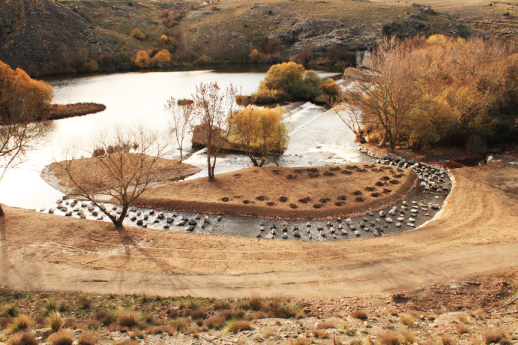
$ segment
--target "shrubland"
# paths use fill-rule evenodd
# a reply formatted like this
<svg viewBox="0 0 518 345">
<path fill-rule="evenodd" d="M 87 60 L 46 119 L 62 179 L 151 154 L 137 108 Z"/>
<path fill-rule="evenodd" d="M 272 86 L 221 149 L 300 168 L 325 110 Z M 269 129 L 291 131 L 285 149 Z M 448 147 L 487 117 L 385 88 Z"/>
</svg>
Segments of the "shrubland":
<svg viewBox="0 0 518 345">
<path fill-rule="evenodd" d="M 387 142 L 392 148 L 403 143 L 414 148 L 418 148 L 439 145 L 465 145 L 478 142 L 507 143 L 515 140 L 518 136 L 513 123 L 517 107 L 516 100 L 518 89 L 518 55 L 515 48 L 498 41 L 487 41 L 477 38 L 467 40 L 439 35 L 434 35 L 427 38 L 412 38 L 401 42 L 394 38 L 386 39 L 373 54 L 373 68 L 376 72 L 370 81 L 354 81 L 342 95 L 351 112 L 360 111 L 363 126 L 360 130 L 369 133 L 370 138 L 378 138 L 381 146 Z"/>
</svg>

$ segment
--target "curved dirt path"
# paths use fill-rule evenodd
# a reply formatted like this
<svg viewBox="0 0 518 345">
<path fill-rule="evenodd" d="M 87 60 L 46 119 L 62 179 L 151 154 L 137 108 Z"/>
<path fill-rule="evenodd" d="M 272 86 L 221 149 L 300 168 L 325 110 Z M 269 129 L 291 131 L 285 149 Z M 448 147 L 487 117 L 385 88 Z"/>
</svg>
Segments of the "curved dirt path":
<svg viewBox="0 0 518 345">
<path fill-rule="evenodd" d="M 359 295 L 412 288 L 434 281 L 466 278 L 473 275 L 518 268 L 518 199 L 515 191 L 518 184 L 518 169 L 484 166 L 486 167 L 455 169 L 456 185 L 440 217 L 417 230 L 378 238 L 360 239 L 331 242 L 305 242 L 274 240 L 262 240 L 214 235 L 181 233 L 134 228 L 116 231 L 110 224 L 42 214 L 26 210 L 5 207 L 6 215 L 0 222 L 0 284 L 16 288 L 43 290 L 80 291 L 100 293 L 139 293 L 167 295 L 241 296 L 259 293 L 264 296 L 281 295 L 301 297 Z"/>
</svg>

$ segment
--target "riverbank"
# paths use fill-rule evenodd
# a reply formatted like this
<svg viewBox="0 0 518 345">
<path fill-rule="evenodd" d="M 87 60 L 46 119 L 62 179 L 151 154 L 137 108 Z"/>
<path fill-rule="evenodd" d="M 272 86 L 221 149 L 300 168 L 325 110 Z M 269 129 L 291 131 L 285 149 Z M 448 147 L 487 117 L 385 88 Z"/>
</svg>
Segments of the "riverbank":
<svg viewBox="0 0 518 345">
<path fill-rule="evenodd" d="M 228 236 L 161 231 L 128 226 L 117 231 L 109 223 L 55 216 L 4 206 L 6 216 L 0 219 L 2 249 L 1 280 L 9 287 L 32 290 L 79 291 L 97 293 L 141 293 L 174 296 L 188 295 L 212 297 L 248 296 L 254 292 L 263 295 L 290 296 L 304 298 L 354 296 L 416 288 L 430 283 L 464 279 L 479 274 L 518 269 L 518 236 L 516 232 L 518 197 L 512 190 L 517 187 L 518 169 L 489 166 L 454 169 L 456 184 L 440 216 L 416 230 L 382 237 L 326 242 L 275 241 Z"/>
<path fill-rule="evenodd" d="M 87 115 L 97 113 L 106 110 L 106 106 L 104 104 L 90 103 L 76 103 L 74 104 L 53 104 L 47 113 L 41 117 L 41 119 L 48 120 L 55 120 Z"/>
</svg>

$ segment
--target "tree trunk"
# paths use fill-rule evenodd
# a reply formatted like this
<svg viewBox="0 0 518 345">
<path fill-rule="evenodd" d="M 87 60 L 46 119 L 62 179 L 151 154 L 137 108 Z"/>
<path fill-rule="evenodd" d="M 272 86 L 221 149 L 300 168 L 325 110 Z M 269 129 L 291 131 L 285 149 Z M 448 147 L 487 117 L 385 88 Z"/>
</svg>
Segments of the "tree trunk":
<svg viewBox="0 0 518 345">
<path fill-rule="evenodd" d="M 0 217 L 3 216 L 4 216 L 4 212 L 1 205 L 0 206 Z"/>
<path fill-rule="evenodd" d="M 386 130 L 383 134 L 383 136 L 381 141 L 378 146 L 380 147 L 384 147 L 387 139 L 387 132 Z"/>
<path fill-rule="evenodd" d="M 181 147 L 180 148 L 180 163 L 182 163 L 183 159 L 183 151 Z"/>
<path fill-rule="evenodd" d="M 119 228 L 123 227 L 123 222 L 125 218 L 129 208 L 129 204 L 127 203 L 123 205 L 123 208 L 121 214 L 117 220 L 118 224 L 116 224 L 116 227 Z"/>
</svg>

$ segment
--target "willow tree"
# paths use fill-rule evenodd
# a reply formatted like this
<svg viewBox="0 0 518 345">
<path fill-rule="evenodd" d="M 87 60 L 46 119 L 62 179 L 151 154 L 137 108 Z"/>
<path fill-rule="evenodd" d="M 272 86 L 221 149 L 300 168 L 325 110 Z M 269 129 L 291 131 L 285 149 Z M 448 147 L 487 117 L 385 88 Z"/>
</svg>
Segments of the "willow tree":
<svg viewBox="0 0 518 345">
<path fill-rule="evenodd" d="M 242 146 L 254 166 L 262 166 L 266 161 L 268 154 L 281 154 L 286 150 L 289 138 L 287 126 L 283 119 L 283 112 L 279 109 L 251 107 L 247 107 L 229 116 L 229 119 L 232 123 L 231 128 L 232 128 L 230 140 Z"/>
<path fill-rule="evenodd" d="M 32 79 L 21 69 L 14 70 L 0 60 L 0 182 L 7 172 L 18 164 L 22 162 L 28 151 L 34 148 L 37 144 L 48 132 L 48 124 L 43 121 L 51 102 L 53 95 L 52 87 L 47 83 Z M 0 216 L 5 215 L 0 205 Z"/>
</svg>

